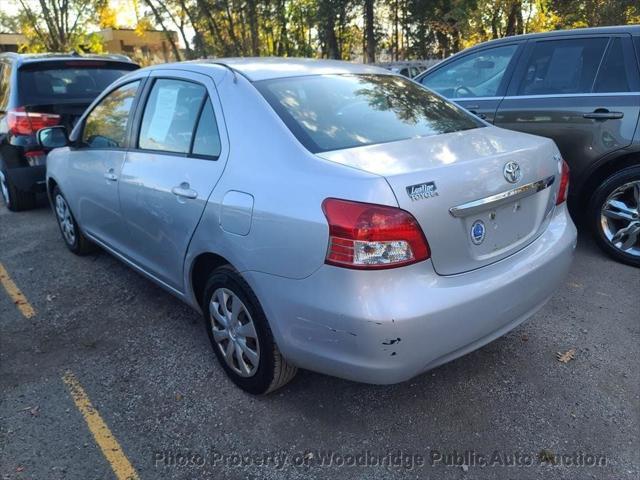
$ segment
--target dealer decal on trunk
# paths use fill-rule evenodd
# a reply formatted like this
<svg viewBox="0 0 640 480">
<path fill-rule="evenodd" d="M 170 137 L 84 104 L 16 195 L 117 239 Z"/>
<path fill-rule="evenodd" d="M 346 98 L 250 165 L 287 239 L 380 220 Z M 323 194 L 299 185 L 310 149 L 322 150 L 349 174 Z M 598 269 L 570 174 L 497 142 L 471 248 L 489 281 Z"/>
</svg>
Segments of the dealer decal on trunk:
<svg viewBox="0 0 640 480">
<path fill-rule="evenodd" d="M 407 192 L 412 201 L 431 198 L 431 197 L 438 196 L 437 188 L 435 182 L 432 181 L 405 187 Z"/>
</svg>

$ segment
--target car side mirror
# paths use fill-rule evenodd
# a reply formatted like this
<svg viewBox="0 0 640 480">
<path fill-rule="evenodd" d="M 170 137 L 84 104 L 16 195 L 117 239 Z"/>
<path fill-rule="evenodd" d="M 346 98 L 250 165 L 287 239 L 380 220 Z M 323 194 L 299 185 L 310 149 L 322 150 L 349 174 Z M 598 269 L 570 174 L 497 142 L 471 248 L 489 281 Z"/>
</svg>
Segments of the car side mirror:
<svg viewBox="0 0 640 480">
<path fill-rule="evenodd" d="M 47 149 L 51 149 L 63 147 L 69 145 L 69 140 L 66 128 L 62 126 L 55 126 L 40 129 L 37 133 L 37 141 L 40 146 Z"/>
</svg>

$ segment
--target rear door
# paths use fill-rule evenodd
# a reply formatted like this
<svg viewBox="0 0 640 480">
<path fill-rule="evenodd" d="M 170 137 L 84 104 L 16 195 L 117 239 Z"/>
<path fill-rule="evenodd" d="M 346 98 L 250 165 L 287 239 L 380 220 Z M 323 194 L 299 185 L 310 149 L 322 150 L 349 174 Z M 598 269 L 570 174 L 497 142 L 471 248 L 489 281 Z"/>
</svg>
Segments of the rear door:
<svg viewBox="0 0 640 480">
<path fill-rule="evenodd" d="M 515 73 L 507 94 L 498 109 L 495 124 L 502 127 L 552 138 L 575 173 L 584 172 L 604 155 L 629 145 L 632 140 L 640 111 L 639 74 L 630 35 L 621 34 L 546 38 L 529 42 Z"/>
<path fill-rule="evenodd" d="M 506 44 L 490 47 L 464 54 L 433 68 L 418 80 L 421 84 L 455 102 L 486 121 L 493 122 L 496 110 L 504 94 L 523 42 L 515 42 Z"/>
<path fill-rule="evenodd" d="M 151 74 L 144 104 L 139 110 L 133 148 L 128 153 L 122 171 L 119 194 L 122 213 L 129 231 L 128 254 L 133 261 L 160 280 L 179 291 L 183 290 L 183 263 L 187 246 L 204 210 L 207 200 L 223 171 L 228 149 L 221 110 L 213 80 L 209 77 L 194 73 L 156 70 Z"/>
</svg>

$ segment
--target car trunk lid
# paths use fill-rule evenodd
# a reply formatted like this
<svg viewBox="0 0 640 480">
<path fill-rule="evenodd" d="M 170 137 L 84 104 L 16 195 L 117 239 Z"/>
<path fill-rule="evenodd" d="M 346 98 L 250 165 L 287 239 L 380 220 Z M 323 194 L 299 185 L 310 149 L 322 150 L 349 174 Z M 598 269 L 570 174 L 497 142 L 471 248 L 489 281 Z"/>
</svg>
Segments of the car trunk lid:
<svg viewBox="0 0 640 480">
<path fill-rule="evenodd" d="M 322 158 L 384 176 L 395 193 L 399 206 L 413 215 L 420 224 L 431 247 L 431 257 L 435 270 L 442 275 L 458 274 L 485 266 L 511 255 L 528 245 L 544 231 L 554 206 L 560 172 L 560 158 L 553 143 L 546 139 L 490 127 L 472 130 L 323 153 L 318 155 Z M 514 168 L 517 164 L 520 174 L 514 184 L 507 180 L 506 164 Z"/>
</svg>

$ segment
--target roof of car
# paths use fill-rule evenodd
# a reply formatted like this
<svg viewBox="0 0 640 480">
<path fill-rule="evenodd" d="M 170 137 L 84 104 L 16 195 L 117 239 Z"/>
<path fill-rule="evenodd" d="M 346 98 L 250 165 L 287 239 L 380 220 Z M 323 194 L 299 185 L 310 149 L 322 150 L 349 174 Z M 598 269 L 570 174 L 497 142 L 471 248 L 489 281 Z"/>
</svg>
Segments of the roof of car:
<svg viewBox="0 0 640 480">
<path fill-rule="evenodd" d="M 10 58 L 15 60 L 22 64 L 28 63 L 65 60 L 84 61 L 97 61 L 95 60 L 114 62 L 134 64 L 133 63 L 130 58 L 124 55 L 112 54 L 88 54 L 66 53 L 28 53 L 2 52 L 0 54 L 0 58 Z"/>
<path fill-rule="evenodd" d="M 505 37 L 498 39 L 488 41 L 475 45 L 473 49 L 490 45 L 505 43 L 509 43 L 515 41 L 523 41 L 531 39 L 550 37 L 563 36 L 588 35 L 599 34 L 621 34 L 625 33 L 635 35 L 640 35 L 640 25 L 625 25 L 621 26 L 598 27 L 586 28 L 579 28 L 567 30 L 558 30 Z"/>
<path fill-rule="evenodd" d="M 388 70 L 371 65 L 367 65 L 335 60 L 320 60 L 304 58 L 251 57 L 245 58 L 228 58 L 201 60 L 197 60 L 189 63 L 201 65 L 222 65 L 243 75 L 251 81 L 256 81 L 288 77 L 327 74 L 343 74 L 347 73 L 356 74 L 391 74 Z"/>
</svg>

